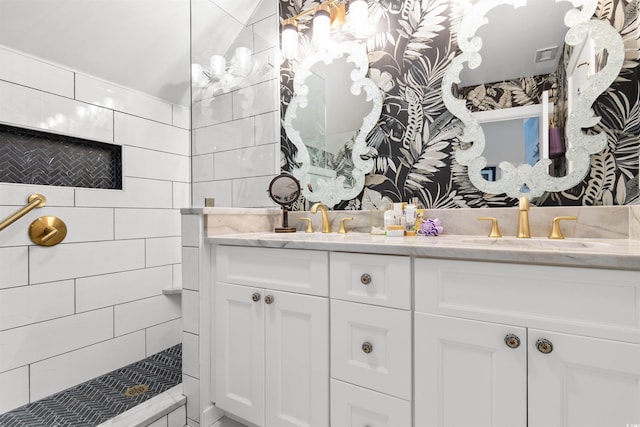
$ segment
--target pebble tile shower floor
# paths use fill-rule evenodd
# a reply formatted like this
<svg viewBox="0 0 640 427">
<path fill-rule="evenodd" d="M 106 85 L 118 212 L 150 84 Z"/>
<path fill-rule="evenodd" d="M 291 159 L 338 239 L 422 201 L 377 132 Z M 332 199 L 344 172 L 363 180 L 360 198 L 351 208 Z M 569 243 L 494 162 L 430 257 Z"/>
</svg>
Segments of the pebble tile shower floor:
<svg viewBox="0 0 640 427">
<path fill-rule="evenodd" d="M 56 394 L 0 415 L 0 427 L 91 427 L 96 426 L 179 384 L 182 378 L 182 349 L 180 344 L 142 360 Z M 126 390 L 141 385 L 149 387 L 146 392 L 133 396 L 124 395 Z"/>
</svg>

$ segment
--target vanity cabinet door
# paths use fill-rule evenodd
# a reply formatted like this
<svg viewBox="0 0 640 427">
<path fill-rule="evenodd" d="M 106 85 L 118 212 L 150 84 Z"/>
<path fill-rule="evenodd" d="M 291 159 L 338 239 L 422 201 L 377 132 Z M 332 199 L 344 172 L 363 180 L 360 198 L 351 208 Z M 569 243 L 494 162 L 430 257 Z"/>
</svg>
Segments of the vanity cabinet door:
<svg viewBox="0 0 640 427">
<path fill-rule="evenodd" d="M 216 287 L 215 319 L 216 323 L 215 354 L 215 370 L 216 374 L 215 393 L 216 405 L 221 408 L 260 426 L 264 425 L 264 396 L 265 392 L 264 369 L 265 342 L 264 331 L 264 293 L 262 289 L 218 283 Z"/>
<path fill-rule="evenodd" d="M 543 427 L 554 426 L 583 427 L 622 426 L 640 424 L 640 345 L 628 343 L 529 329 L 529 427 Z M 539 340 L 548 340 L 539 345 Z"/>
<path fill-rule="evenodd" d="M 327 299 L 313 296 L 265 290 L 265 301 L 266 362 L 265 366 L 266 384 L 266 427 L 294 427 L 302 426 L 329 427 L 329 308 Z"/>
<path fill-rule="evenodd" d="M 527 426 L 527 377 L 526 328 L 419 313 L 415 313 L 415 358 L 415 427 L 523 427 Z M 511 339 L 508 346 L 505 339 L 508 335 Z"/>
</svg>

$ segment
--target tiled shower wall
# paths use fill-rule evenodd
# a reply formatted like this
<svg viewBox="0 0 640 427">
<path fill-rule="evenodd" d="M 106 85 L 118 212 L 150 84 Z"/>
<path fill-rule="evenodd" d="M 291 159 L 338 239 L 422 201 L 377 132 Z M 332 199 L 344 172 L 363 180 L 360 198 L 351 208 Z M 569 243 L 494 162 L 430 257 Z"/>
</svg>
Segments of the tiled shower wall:
<svg viewBox="0 0 640 427">
<path fill-rule="evenodd" d="M 163 294 L 162 289 L 181 286 L 181 245 L 180 208 L 189 207 L 189 109 L 157 99 L 8 50 L 0 48 L 0 122 L 15 126 L 35 128 L 123 146 L 123 191 L 0 183 L 0 218 L 4 219 L 25 204 L 30 193 L 42 193 L 47 199 L 46 207 L 36 209 L 0 233 L 0 413 L 51 394 L 133 362 L 181 342 L 181 296 Z M 43 215 L 56 215 L 66 222 L 69 234 L 61 244 L 48 248 L 33 245 L 26 234 L 31 221 Z"/>
<path fill-rule="evenodd" d="M 207 45 L 215 45 L 221 28 L 227 33 L 223 37 L 236 37 L 223 53 L 229 60 L 237 46 L 249 47 L 252 51 L 254 61 L 262 64 L 263 70 L 255 75 L 248 87 L 211 97 L 193 100 L 193 207 L 204 207 L 204 197 L 215 198 L 215 206 L 232 207 L 272 207 L 276 206 L 267 196 L 266 192 L 271 179 L 280 172 L 279 64 L 277 2 L 272 0 L 253 1 L 224 0 L 213 2 L 206 0 L 192 0 L 192 60 L 208 66 Z"/>
</svg>

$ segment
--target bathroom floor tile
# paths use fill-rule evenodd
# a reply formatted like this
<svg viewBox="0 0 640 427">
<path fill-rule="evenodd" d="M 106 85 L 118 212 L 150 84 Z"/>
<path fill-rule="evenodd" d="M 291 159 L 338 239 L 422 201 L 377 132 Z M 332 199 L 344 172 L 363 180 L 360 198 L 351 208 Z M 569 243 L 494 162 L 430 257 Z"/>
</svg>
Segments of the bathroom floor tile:
<svg viewBox="0 0 640 427">
<path fill-rule="evenodd" d="M 0 427 L 82 427 L 96 426 L 173 387 L 181 382 L 182 356 L 182 348 L 180 344 L 142 360 L 38 401 L 26 405 L 0 415 Z M 145 388 L 135 386 L 147 386 L 148 390 L 140 394 L 135 394 L 136 390 L 140 391 Z M 132 396 L 124 394 L 128 391 Z"/>
</svg>

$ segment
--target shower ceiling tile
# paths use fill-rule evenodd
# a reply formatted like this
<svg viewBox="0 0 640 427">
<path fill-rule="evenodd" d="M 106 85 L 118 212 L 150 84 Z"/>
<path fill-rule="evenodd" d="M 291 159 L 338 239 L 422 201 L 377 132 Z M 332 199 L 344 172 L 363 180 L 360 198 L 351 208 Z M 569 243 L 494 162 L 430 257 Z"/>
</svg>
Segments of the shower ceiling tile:
<svg viewBox="0 0 640 427">
<path fill-rule="evenodd" d="M 40 60 L 23 55 L 0 46 L 0 80 L 10 81 L 14 83 L 69 98 L 74 98 L 74 73 L 69 70 L 49 64 Z"/>
</svg>

